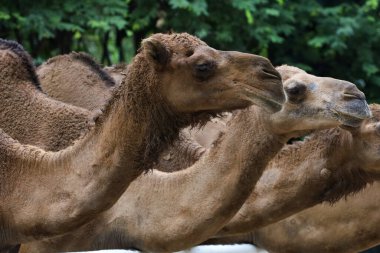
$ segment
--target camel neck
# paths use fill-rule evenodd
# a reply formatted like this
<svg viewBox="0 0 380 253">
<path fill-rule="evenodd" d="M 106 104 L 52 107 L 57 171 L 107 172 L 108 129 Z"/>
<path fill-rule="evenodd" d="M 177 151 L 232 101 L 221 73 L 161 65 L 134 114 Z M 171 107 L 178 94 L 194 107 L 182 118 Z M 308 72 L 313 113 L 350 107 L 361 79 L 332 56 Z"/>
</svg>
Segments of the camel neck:
<svg viewBox="0 0 380 253">
<path fill-rule="evenodd" d="M 269 164 L 256 186 L 254 191 L 236 215 L 223 229 L 218 235 L 227 235 L 231 234 L 244 233 L 280 220 L 294 213 L 319 203 L 324 200 L 334 200 L 343 196 L 348 190 L 363 186 L 362 182 L 358 184 L 352 182 L 352 175 L 356 175 L 361 178 L 367 178 L 362 176 L 359 170 L 354 169 L 351 173 L 352 164 L 346 162 L 351 161 L 355 155 L 351 152 L 352 142 L 352 138 L 351 134 L 338 128 L 315 132 L 312 136 L 307 137 L 305 141 L 289 145 L 282 150 Z"/>
<path fill-rule="evenodd" d="M 141 70 L 132 64 L 128 73 L 120 86 L 114 93 L 112 98 L 106 106 L 102 116 L 96 122 L 95 130 L 99 135 L 99 145 L 103 151 L 108 150 L 112 151 L 116 149 L 125 155 L 120 159 L 127 161 L 130 168 L 132 160 L 135 164 L 133 166 L 138 169 L 150 169 L 158 158 L 159 154 L 177 138 L 181 129 L 191 123 L 190 117 L 183 115 L 179 115 L 171 110 L 170 106 L 161 97 L 157 92 L 153 95 L 150 91 L 153 81 L 148 78 L 135 79 L 140 74 Z"/>
<path fill-rule="evenodd" d="M 187 169 L 170 173 L 166 173 L 155 170 L 134 181 L 115 206 L 111 210 L 113 217 L 125 216 L 128 220 L 122 224 L 127 226 L 121 229 L 128 231 L 128 236 L 131 240 L 136 242 L 136 247 L 145 250 L 161 249 L 163 251 L 173 251 L 193 245 L 214 234 L 229 220 L 240 207 L 249 195 L 269 160 L 280 150 L 284 142 L 282 138 L 268 131 L 263 123 L 262 114 L 248 110 L 244 110 L 231 121 L 230 130 L 215 143 L 215 147 L 206 152 L 199 161 Z M 138 216 L 145 217 L 141 221 L 131 218 Z M 175 222 L 172 217 L 176 217 Z M 141 238 L 145 238 L 142 242 Z"/>
</svg>

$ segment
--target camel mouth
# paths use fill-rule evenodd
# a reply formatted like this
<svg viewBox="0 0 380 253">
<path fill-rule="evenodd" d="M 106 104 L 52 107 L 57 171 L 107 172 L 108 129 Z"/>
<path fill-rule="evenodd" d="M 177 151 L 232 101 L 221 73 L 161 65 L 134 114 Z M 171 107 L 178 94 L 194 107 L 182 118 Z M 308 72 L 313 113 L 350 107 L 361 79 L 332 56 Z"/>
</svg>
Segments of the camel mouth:
<svg viewBox="0 0 380 253">
<path fill-rule="evenodd" d="M 249 99 L 251 103 L 263 108 L 266 110 L 267 110 L 272 113 L 275 113 L 281 110 L 283 104 L 280 102 L 275 100 L 275 99 L 267 97 L 257 93 L 250 93 L 248 96 Z"/>
<path fill-rule="evenodd" d="M 277 112 L 281 110 L 282 108 L 282 103 L 279 102 L 270 98 L 262 96 L 257 96 L 258 100 L 259 98 L 260 100 L 259 104 L 262 103 L 262 107 L 267 108 L 272 112 Z"/>
<path fill-rule="evenodd" d="M 332 110 L 334 114 L 343 127 L 352 128 L 356 128 L 360 126 L 365 119 L 370 118 L 351 114 L 343 111 L 333 110 Z"/>
<path fill-rule="evenodd" d="M 248 94 L 247 95 L 247 96 L 251 102 L 252 103 L 269 111 L 272 113 L 275 113 L 281 110 L 284 102 L 285 100 L 285 96 L 283 92 L 281 93 L 275 94 L 274 92 L 262 90 L 255 87 L 249 86 L 246 90 Z"/>
<path fill-rule="evenodd" d="M 347 126 L 356 127 L 360 126 L 363 121 L 372 117 L 372 114 L 370 109 L 366 101 L 367 100 L 359 99 L 355 97 L 354 99 L 350 99 L 347 104 L 347 102 L 340 106 L 334 106 L 333 108 L 329 108 L 341 124 Z"/>
</svg>

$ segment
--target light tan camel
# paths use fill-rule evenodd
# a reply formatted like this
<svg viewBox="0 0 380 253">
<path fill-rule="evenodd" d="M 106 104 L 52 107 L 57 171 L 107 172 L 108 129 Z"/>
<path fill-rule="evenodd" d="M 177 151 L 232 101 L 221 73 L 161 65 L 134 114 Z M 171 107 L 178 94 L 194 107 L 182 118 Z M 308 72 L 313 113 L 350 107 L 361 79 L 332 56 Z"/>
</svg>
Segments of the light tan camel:
<svg viewBox="0 0 380 253">
<path fill-rule="evenodd" d="M 339 128 L 319 132 L 310 137 L 305 141 L 294 144 L 286 148 L 273 159 L 256 186 L 254 192 L 234 218 L 227 224 L 219 234 L 225 235 L 248 232 L 260 227 L 273 223 L 324 201 L 334 202 L 347 195 L 361 190 L 369 183 L 380 179 L 380 158 L 379 154 L 380 136 L 380 105 L 374 104 L 371 107 L 374 117 L 363 122 L 359 129 L 350 129 L 351 133 Z"/>
<path fill-rule="evenodd" d="M 256 230 L 253 234 L 254 242 L 271 252 L 291 253 L 295 252 L 326 253 L 353 253 L 360 252 L 380 244 L 380 214 L 379 210 L 380 206 L 380 183 L 376 182 L 357 194 L 341 200 L 333 205 L 325 204 L 321 204 L 296 214 L 284 220 L 266 227 Z"/>
<path fill-rule="evenodd" d="M 107 68 L 107 72 L 101 68 L 89 55 L 82 53 L 70 53 L 72 54 L 63 55 L 52 58 L 37 68 L 37 74 L 40 80 L 42 90 L 51 97 L 60 101 L 91 110 L 102 108 L 112 96 L 112 89 L 120 85 L 123 77 L 123 71 L 127 67 L 123 65 Z M 113 78 L 106 72 L 113 73 Z"/>
<path fill-rule="evenodd" d="M 128 75 L 90 131 L 74 145 L 58 153 L 49 153 L 39 149 L 22 146 L 6 136 L 2 137 L 1 168 L 0 217 L 0 249 L 14 244 L 63 233 L 83 224 L 111 206 L 130 183 L 146 168 L 150 168 L 159 153 L 177 137 L 180 129 L 188 125 L 207 120 L 211 115 L 220 111 L 245 107 L 255 102 L 266 105 L 268 110 L 276 110 L 284 98 L 281 82 L 278 74 L 267 59 L 257 56 L 235 52 L 222 52 L 211 48 L 198 39 L 187 34 L 156 34 L 142 42 L 142 48 L 129 67 Z M 33 82 L 38 86 L 38 81 L 28 55 L 17 43 L 1 40 L 0 47 L 1 65 L 0 69 L 1 83 L 5 91 L 20 84 Z M 12 99 L 6 93 L 5 100 Z"/>
<path fill-rule="evenodd" d="M 363 99 L 363 94 L 357 90 L 353 84 L 330 78 L 320 78 L 301 72 L 285 80 L 285 89 L 289 100 L 280 111 L 267 118 L 259 108 L 255 107 L 241 111 L 230 120 L 227 132 L 219 139 L 215 146 L 206 152 L 199 161 L 189 168 L 178 172 L 166 173 L 155 170 L 134 181 L 116 204 L 100 218 L 83 226 L 75 232 L 61 237 L 24 245 L 23 252 L 40 252 L 97 249 L 106 248 L 136 248 L 148 251 L 162 252 L 173 251 L 189 247 L 202 241 L 214 234 L 232 217 L 247 198 L 270 158 L 279 150 L 290 136 L 308 131 L 314 126 L 319 128 L 335 126 L 341 123 L 355 126 L 362 121 L 357 116 L 348 117 L 347 108 L 353 113 L 353 108 L 361 111 L 361 119 L 370 115 Z M 344 117 L 340 117 L 335 110 L 344 111 Z M 280 71 L 294 68 L 283 66 Z"/>
<path fill-rule="evenodd" d="M 309 138 L 305 142 L 296 144 L 284 149 L 267 168 L 255 189 L 256 199 L 251 201 L 251 214 L 246 210 L 248 217 L 240 216 L 225 227 L 237 226 L 239 221 L 244 230 L 255 230 L 247 234 L 213 239 L 204 242 L 209 244 L 255 243 L 272 252 L 357 252 L 371 247 L 380 243 L 379 211 L 380 199 L 375 195 L 380 186 L 376 181 L 373 186 L 365 183 L 380 179 L 380 105 L 372 104 L 371 107 L 374 117 L 369 120 L 364 121 L 359 129 L 351 129 L 352 135 L 341 129 L 322 131 Z M 335 201 L 344 195 L 346 197 L 333 204 L 321 204 L 303 211 L 302 210 L 314 205 L 322 200 Z M 292 214 L 297 214 L 272 225 L 260 228 Z M 276 205 L 271 203 L 282 200 L 282 204 Z M 352 191 L 356 192 L 366 186 L 364 190 L 352 195 Z M 283 168 L 282 164 L 287 164 L 286 169 Z M 248 222 L 248 228 L 243 222 Z"/>
</svg>

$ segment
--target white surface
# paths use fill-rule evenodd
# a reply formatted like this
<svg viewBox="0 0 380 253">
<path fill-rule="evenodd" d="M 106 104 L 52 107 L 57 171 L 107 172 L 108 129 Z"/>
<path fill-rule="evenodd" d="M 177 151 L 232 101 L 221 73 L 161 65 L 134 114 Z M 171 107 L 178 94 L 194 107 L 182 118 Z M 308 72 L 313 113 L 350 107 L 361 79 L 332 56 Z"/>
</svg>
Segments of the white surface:
<svg viewBox="0 0 380 253">
<path fill-rule="evenodd" d="M 267 253 L 266 251 L 259 249 L 258 249 L 253 246 L 249 244 L 242 244 L 238 245 L 204 245 L 195 247 L 188 250 L 176 252 L 174 253 Z M 88 252 L 97 253 L 137 253 L 140 251 L 122 250 L 103 250 L 101 251 L 90 251 Z"/>
<path fill-rule="evenodd" d="M 192 248 L 189 250 L 177 252 L 178 253 L 265 253 L 265 251 L 257 250 L 253 245 L 247 244 L 242 244 L 238 245 L 205 245 L 199 246 Z"/>
</svg>

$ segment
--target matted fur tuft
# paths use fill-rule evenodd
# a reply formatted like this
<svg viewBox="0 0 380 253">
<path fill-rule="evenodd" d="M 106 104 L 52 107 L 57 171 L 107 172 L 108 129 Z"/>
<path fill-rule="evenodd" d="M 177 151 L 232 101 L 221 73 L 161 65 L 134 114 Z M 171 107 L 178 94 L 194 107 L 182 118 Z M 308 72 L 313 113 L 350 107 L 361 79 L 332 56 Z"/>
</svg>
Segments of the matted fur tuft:
<svg viewBox="0 0 380 253">
<path fill-rule="evenodd" d="M 326 202 L 334 203 L 338 201 L 343 198 L 347 198 L 347 197 L 360 191 L 365 188 L 368 184 L 372 184 L 374 181 L 374 177 L 369 173 L 358 167 L 351 168 L 343 168 L 336 171 L 333 176 L 335 182 L 332 187 L 326 190 L 323 196 L 323 201 L 328 201 Z"/>
<path fill-rule="evenodd" d="M 327 159 L 326 168 L 332 172 L 331 177 L 327 180 L 325 189 L 321 189 L 322 193 L 320 197 L 320 201 L 326 201 L 333 203 L 344 197 L 346 197 L 359 191 L 365 187 L 369 183 L 373 183 L 374 177 L 358 166 L 347 167 L 347 163 L 339 164 L 330 164 L 330 156 L 333 162 L 335 160 L 331 156 L 339 155 L 333 150 L 341 150 L 342 145 L 346 145 L 346 140 L 352 138 L 349 132 L 338 127 L 335 128 L 318 131 L 308 137 L 303 141 L 296 142 L 283 148 L 271 162 L 271 163 L 280 163 L 284 157 L 292 159 L 286 159 L 288 164 L 299 164 L 304 163 L 305 157 L 298 154 L 310 154 L 306 157 L 311 160 L 318 159 Z"/>
<path fill-rule="evenodd" d="M 331 188 L 327 190 L 325 195 L 323 196 L 324 200 L 329 202 L 334 203 L 340 199 L 356 193 L 365 188 L 368 184 L 372 184 L 375 180 L 379 180 L 379 176 L 375 174 L 366 171 L 358 165 L 350 168 L 344 168 L 337 170 L 337 172 L 333 174 L 333 176 L 335 183 Z M 380 104 L 370 104 L 369 106 L 372 112 L 374 120 L 380 121 Z"/>
<path fill-rule="evenodd" d="M 14 41 L 6 40 L 0 38 L 0 50 L 9 50 L 18 56 L 21 60 L 22 65 L 24 66 L 29 76 L 29 78 L 37 89 L 40 91 L 42 91 L 40 83 L 36 73 L 34 65 L 31 56 L 24 49 L 21 45 Z"/>
</svg>

